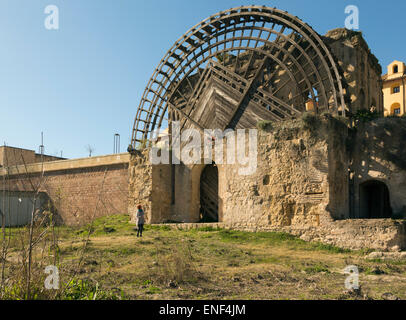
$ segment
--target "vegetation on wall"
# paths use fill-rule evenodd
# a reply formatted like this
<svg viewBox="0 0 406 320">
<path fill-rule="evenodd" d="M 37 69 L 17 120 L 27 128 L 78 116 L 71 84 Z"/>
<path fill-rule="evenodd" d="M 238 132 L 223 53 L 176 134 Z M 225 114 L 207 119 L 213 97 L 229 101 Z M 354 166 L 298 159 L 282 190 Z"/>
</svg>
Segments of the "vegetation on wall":
<svg viewBox="0 0 406 320">
<path fill-rule="evenodd" d="M 354 115 L 354 119 L 357 121 L 363 122 L 363 123 L 371 121 L 380 117 L 382 116 L 377 112 L 372 112 L 368 110 L 358 110 Z"/>
<path fill-rule="evenodd" d="M 272 131 L 274 127 L 273 126 L 273 122 L 271 121 L 267 121 L 263 120 L 265 121 L 260 121 L 257 123 L 257 127 L 258 129 L 263 131 L 268 132 Z"/>
<path fill-rule="evenodd" d="M 321 120 L 319 116 L 313 113 L 309 112 L 305 112 L 302 116 L 303 125 L 304 129 L 306 129 L 312 132 L 319 127 L 320 127 L 321 123 Z"/>
</svg>

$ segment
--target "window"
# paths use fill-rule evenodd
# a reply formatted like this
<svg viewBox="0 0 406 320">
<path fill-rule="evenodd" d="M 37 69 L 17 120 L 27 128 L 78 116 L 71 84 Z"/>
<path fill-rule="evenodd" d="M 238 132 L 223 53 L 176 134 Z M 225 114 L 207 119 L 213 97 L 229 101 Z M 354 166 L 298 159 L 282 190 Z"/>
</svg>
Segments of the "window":
<svg viewBox="0 0 406 320">
<path fill-rule="evenodd" d="M 398 73 L 399 71 L 398 65 L 395 65 L 393 68 L 393 73 Z"/>
<path fill-rule="evenodd" d="M 390 111 L 390 115 L 400 115 L 401 106 L 400 103 L 394 103 L 391 107 Z"/>
<path fill-rule="evenodd" d="M 394 87 L 393 88 L 393 94 L 399 93 L 400 91 L 400 87 L 398 86 Z"/>
</svg>

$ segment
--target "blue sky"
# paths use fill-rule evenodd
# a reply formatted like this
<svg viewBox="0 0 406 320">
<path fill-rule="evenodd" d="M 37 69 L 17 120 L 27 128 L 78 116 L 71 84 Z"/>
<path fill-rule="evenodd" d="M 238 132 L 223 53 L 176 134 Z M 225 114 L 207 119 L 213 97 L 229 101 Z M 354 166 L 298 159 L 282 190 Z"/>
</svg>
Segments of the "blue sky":
<svg viewBox="0 0 406 320">
<path fill-rule="evenodd" d="M 71 158 L 87 156 L 86 145 L 92 145 L 97 155 L 113 153 L 113 135 L 118 132 L 121 136 L 121 151 L 125 152 L 130 140 L 132 125 L 141 96 L 150 76 L 164 54 L 183 33 L 202 20 L 219 11 L 243 5 L 265 5 L 285 10 L 301 18 L 322 35 L 332 28 L 344 27 L 345 15 L 344 10 L 347 5 L 358 5 L 360 12 L 360 28 L 372 50 L 384 67 L 395 59 L 406 61 L 406 43 L 401 32 L 406 4 L 405 0 L 377 1 L 373 0 L 345 1 L 305 0 L 266 1 L 222 0 L 69 0 L 0 0 L 0 143 L 29 149 L 38 150 L 42 130 L 45 136 L 45 150 L 47 154 L 59 154 L 63 150 L 63 156 Z M 51 3 L 59 7 L 59 30 L 48 30 L 44 27 L 45 7 Z"/>
</svg>

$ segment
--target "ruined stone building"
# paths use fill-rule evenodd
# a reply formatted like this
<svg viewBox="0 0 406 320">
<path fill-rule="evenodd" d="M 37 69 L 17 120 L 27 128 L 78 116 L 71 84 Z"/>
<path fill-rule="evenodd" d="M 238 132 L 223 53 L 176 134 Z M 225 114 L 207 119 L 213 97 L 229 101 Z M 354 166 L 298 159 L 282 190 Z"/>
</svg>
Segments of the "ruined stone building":
<svg viewBox="0 0 406 320">
<path fill-rule="evenodd" d="M 343 86 L 345 86 L 344 91 L 348 98 L 347 102 L 351 107 L 351 112 L 355 113 L 359 110 L 369 110 L 373 109 L 379 113 L 383 113 L 383 99 L 381 75 L 382 73 L 382 68 L 377 59 L 371 52 L 361 33 L 344 29 L 336 29 L 328 32 L 324 39 L 337 59 L 337 62 L 341 69 L 342 75 L 345 80 Z"/>
<path fill-rule="evenodd" d="M 48 171 L 53 180 L 69 178 L 62 188 L 69 198 L 84 193 L 74 202 L 83 210 L 88 196 L 97 205 L 97 192 L 105 172 L 125 186 L 125 195 L 117 189 L 106 198 L 116 206 L 107 206 L 101 214 L 129 213 L 133 217 L 138 204 L 145 206 L 148 223 L 173 223 L 194 224 L 210 221 L 223 227 L 247 230 L 275 230 L 293 233 L 306 240 L 315 240 L 351 248 L 372 248 L 386 250 L 398 250 L 406 248 L 405 227 L 402 219 L 406 218 L 406 123 L 404 119 L 380 118 L 369 122 L 357 121 L 355 116 L 362 110 L 384 113 L 381 67 L 360 33 L 343 29 L 331 30 L 323 37 L 298 18 L 278 9 L 261 6 L 247 6 L 220 12 L 196 25 L 177 41 L 160 62 L 146 88 L 136 114 L 129 154 L 103 160 L 78 160 L 81 168 L 70 167 L 69 161 L 50 162 Z M 181 133 L 193 128 L 202 132 L 208 129 L 231 130 L 259 128 L 257 135 L 256 171 L 249 175 L 238 174 L 246 165 L 217 163 L 211 159 L 203 159 L 200 163 L 192 165 L 180 162 L 172 140 L 173 123 L 179 123 Z M 48 192 L 63 221 L 73 224 L 82 221 L 81 211 L 58 204 L 56 191 Z M 2 184 L 3 189 L 12 184 L 15 191 L 24 190 L 25 177 L 15 169 L 1 172 L 11 184 Z M 170 150 L 169 163 L 152 164 L 151 152 L 161 152 Z M 169 145 L 155 139 L 158 128 L 159 140 L 169 136 Z M 52 190 L 58 190 L 56 181 Z"/>
<path fill-rule="evenodd" d="M 353 248 L 367 247 L 396 250 L 406 247 L 403 221 L 392 218 L 406 218 L 406 172 L 404 148 L 406 124 L 402 119 L 378 119 L 372 122 L 355 121 L 354 116 L 362 110 L 384 113 L 381 74 L 382 68 L 360 33 L 344 29 L 331 30 L 323 37 L 298 18 L 279 10 L 265 7 L 249 6 L 221 12 L 196 25 L 177 41 L 161 61 L 148 84 L 136 116 L 130 162 L 130 214 L 134 214 L 136 205 L 140 203 L 146 206 L 150 223 L 217 221 L 221 226 L 249 230 L 283 230 L 311 239 Z M 174 121 L 180 121 L 182 131 L 188 128 L 209 129 L 251 129 L 261 124 L 264 129 L 258 131 L 258 169 L 251 176 L 239 176 L 239 164 L 171 164 L 151 165 L 148 144 L 157 128 L 165 128 Z"/>
</svg>

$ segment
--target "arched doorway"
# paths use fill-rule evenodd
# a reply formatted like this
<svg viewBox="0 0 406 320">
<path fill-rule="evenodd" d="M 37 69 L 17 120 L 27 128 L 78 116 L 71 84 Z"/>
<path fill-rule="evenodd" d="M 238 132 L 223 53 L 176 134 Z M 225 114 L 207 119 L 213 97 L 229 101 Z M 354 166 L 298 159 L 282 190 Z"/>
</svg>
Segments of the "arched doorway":
<svg viewBox="0 0 406 320">
<path fill-rule="evenodd" d="M 218 187 L 218 169 L 216 165 L 212 164 L 213 165 L 208 165 L 204 168 L 200 178 L 200 222 L 219 222 L 218 213 L 219 204 Z"/>
<path fill-rule="evenodd" d="M 360 208 L 361 218 L 377 219 L 382 218 L 392 218 L 392 210 L 390 204 L 390 197 L 389 190 L 385 183 L 376 180 L 372 180 L 364 183 L 360 185 Z"/>
</svg>

